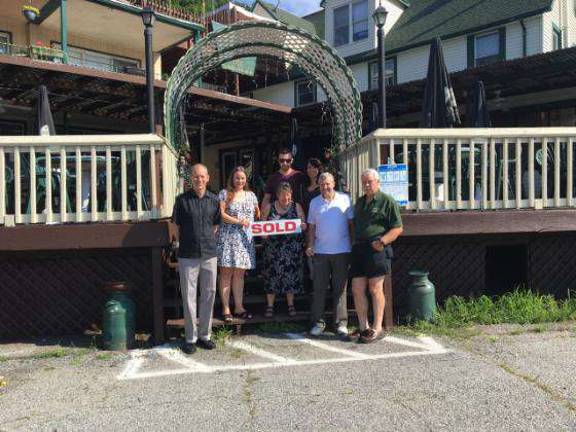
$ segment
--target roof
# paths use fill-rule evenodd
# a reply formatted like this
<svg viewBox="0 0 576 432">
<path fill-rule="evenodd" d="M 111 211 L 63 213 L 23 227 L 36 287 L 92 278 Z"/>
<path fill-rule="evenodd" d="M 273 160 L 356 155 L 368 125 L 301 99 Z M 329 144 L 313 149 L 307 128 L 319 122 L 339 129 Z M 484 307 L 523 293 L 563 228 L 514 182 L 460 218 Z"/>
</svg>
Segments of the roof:
<svg viewBox="0 0 576 432">
<path fill-rule="evenodd" d="M 260 0 L 256 0 L 252 6 L 252 10 L 259 4 L 271 15 L 276 19 L 281 22 L 289 26 L 302 29 L 314 35 L 318 34 L 317 33 L 315 25 L 311 22 L 305 19 L 292 14 L 269 3 Z"/>
<path fill-rule="evenodd" d="M 322 39 L 325 39 L 325 10 L 321 10 L 308 15 L 301 18 L 312 23 L 316 30 L 316 35 Z"/>
<path fill-rule="evenodd" d="M 513 1 L 491 0 L 411 0 L 410 5 L 404 12 L 386 36 L 386 47 L 388 52 L 403 50 L 415 46 L 426 44 L 437 36 L 444 39 L 480 30 L 542 13 L 551 10 L 553 0 L 533 0 Z"/>
</svg>

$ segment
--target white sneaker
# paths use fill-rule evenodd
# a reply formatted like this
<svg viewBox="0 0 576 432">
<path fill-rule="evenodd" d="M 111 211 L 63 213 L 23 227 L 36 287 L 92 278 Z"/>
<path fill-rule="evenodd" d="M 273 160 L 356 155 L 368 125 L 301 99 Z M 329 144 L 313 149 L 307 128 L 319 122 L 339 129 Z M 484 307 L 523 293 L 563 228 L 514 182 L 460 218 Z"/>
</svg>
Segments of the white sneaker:
<svg viewBox="0 0 576 432">
<path fill-rule="evenodd" d="M 346 325 L 341 323 L 342 324 L 338 324 L 338 326 L 336 332 L 339 336 L 345 337 L 348 336 L 348 329 Z"/>
<path fill-rule="evenodd" d="M 313 336 L 320 336 L 324 331 L 325 327 L 325 323 L 321 322 L 317 322 L 312 328 L 309 333 Z"/>
</svg>

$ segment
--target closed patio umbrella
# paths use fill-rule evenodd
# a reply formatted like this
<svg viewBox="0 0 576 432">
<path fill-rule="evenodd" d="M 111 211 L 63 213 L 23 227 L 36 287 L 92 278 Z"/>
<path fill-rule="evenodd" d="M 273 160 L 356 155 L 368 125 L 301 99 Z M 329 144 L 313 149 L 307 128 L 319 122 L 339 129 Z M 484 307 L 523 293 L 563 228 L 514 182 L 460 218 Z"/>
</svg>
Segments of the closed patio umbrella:
<svg viewBox="0 0 576 432">
<path fill-rule="evenodd" d="M 420 128 L 445 128 L 457 126 L 461 124 L 459 113 L 454 93 L 444 59 L 440 38 L 436 38 L 431 45 L 426 83 L 420 123 Z"/>
<path fill-rule="evenodd" d="M 479 79 L 475 84 L 474 90 L 470 104 L 467 109 L 468 125 L 469 127 L 478 128 L 491 127 L 491 123 L 487 104 L 484 83 Z"/>
<path fill-rule="evenodd" d="M 37 119 L 38 134 L 42 136 L 55 135 L 56 133 L 49 100 L 48 93 L 47 89 L 45 85 L 40 85 L 38 89 Z"/>
</svg>

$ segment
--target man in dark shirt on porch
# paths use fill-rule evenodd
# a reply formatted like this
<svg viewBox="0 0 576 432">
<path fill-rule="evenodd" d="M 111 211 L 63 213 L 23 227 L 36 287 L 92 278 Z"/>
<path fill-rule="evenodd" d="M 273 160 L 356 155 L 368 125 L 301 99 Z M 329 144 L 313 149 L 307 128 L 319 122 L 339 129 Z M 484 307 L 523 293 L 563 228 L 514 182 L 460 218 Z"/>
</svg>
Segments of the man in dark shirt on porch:
<svg viewBox="0 0 576 432">
<path fill-rule="evenodd" d="M 293 158 L 292 152 L 287 149 L 281 149 L 278 154 L 278 161 L 280 166 L 280 170 L 270 176 L 266 184 L 265 193 L 262 204 L 262 209 L 273 203 L 276 199 L 276 191 L 280 183 L 286 182 L 290 184 L 293 192 L 293 198 L 295 202 L 302 203 L 303 191 L 308 177 L 302 172 L 292 168 Z"/>
<path fill-rule="evenodd" d="M 182 350 L 187 354 L 195 353 L 196 345 L 206 349 L 216 348 L 214 342 L 210 340 L 213 308 L 216 290 L 217 262 L 216 230 L 221 218 L 219 203 L 216 196 L 206 189 L 209 179 L 207 167 L 201 164 L 195 164 L 190 171 L 190 181 L 192 189 L 180 195 L 176 199 L 173 214 L 173 221 L 178 226 L 179 242 L 178 264 L 185 319 L 185 332 L 186 340 Z M 197 294 L 198 282 L 200 286 L 200 301 L 198 307 L 199 321 L 196 325 L 197 307 Z"/>
</svg>

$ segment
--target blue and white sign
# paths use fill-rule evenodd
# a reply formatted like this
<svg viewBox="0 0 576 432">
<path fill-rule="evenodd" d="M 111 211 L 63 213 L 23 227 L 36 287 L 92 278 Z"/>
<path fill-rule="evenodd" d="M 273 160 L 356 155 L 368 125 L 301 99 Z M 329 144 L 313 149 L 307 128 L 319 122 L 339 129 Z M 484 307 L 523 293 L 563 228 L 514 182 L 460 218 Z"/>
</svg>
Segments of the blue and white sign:
<svg viewBox="0 0 576 432">
<path fill-rule="evenodd" d="M 408 205 L 409 199 L 408 169 L 406 164 L 390 164 L 386 165 L 380 165 L 378 168 L 380 179 L 380 185 L 381 191 L 393 197 L 397 201 L 400 206 L 404 206 Z"/>
</svg>

